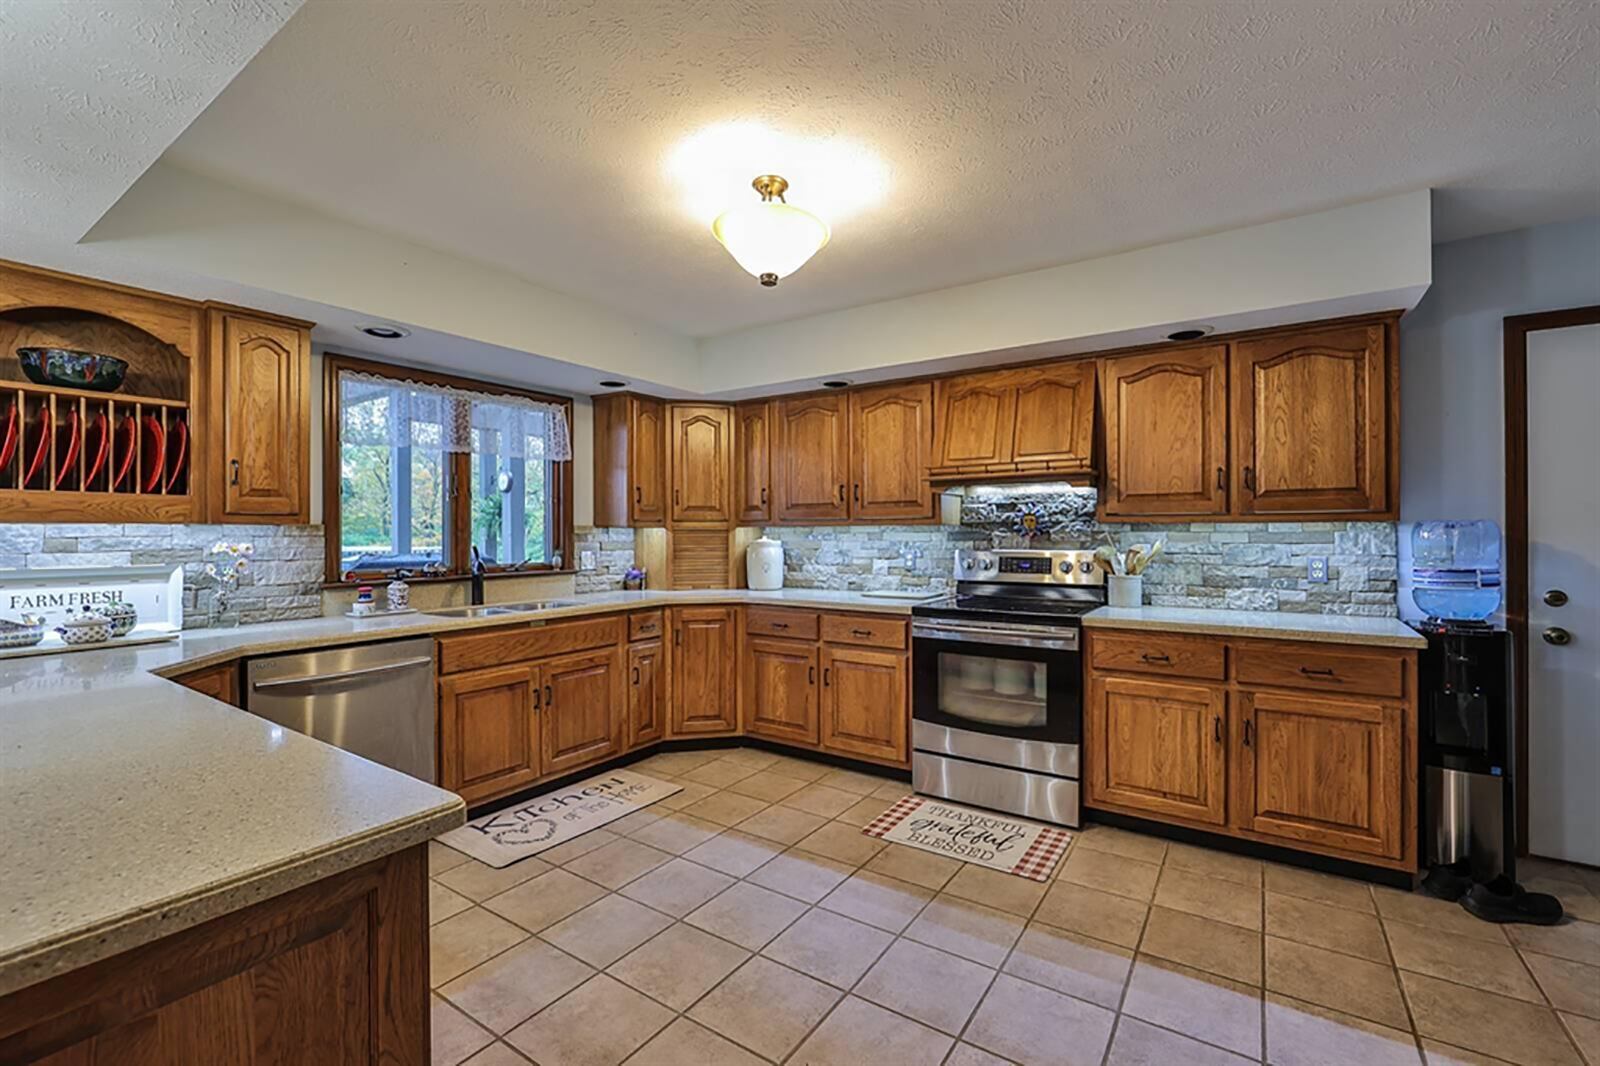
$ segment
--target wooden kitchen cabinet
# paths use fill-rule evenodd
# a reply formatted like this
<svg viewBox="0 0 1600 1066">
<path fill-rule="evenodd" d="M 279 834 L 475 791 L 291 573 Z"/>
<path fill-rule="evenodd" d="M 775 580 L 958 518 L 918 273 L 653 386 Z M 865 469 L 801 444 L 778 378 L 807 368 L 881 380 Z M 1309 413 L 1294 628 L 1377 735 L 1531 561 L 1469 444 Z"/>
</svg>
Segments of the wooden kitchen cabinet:
<svg viewBox="0 0 1600 1066">
<path fill-rule="evenodd" d="M 1003 479 L 1054 473 L 1084 473 L 1092 469 L 1095 367 L 1093 359 L 1076 360 L 973 373 L 940 379 L 935 383 L 935 438 L 931 475 L 934 480 L 980 477 Z"/>
<path fill-rule="evenodd" d="M 847 397 L 840 392 L 780 399 L 774 402 L 772 478 L 772 505 L 774 521 L 800 524 L 842 522 L 849 518 L 850 443 Z"/>
<path fill-rule="evenodd" d="M 733 518 L 732 468 L 733 462 L 733 417 L 731 409 L 724 405 L 697 405 L 671 404 L 669 408 L 669 461 L 671 496 L 669 514 L 673 523 L 728 524 Z"/>
<path fill-rule="evenodd" d="M 544 660 L 539 666 L 542 694 L 540 702 L 542 749 L 542 774 L 561 773 L 620 754 L 623 747 L 624 676 L 621 650 L 613 648 Z"/>
<path fill-rule="evenodd" d="M 850 392 L 849 421 L 851 436 L 851 518 L 860 521 L 926 521 L 935 517 L 934 498 L 928 477 L 933 437 L 933 388 L 927 381 L 856 389 Z"/>
<path fill-rule="evenodd" d="M 542 701 L 541 677 L 535 664 L 520 664 L 468 672 L 445 677 L 439 681 L 439 758 L 441 786 L 461 795 L 469 803 L 511 792 L 535 782 L 541 774 L 541 755 L 536 700 Z"/>
<path fill-rule="evenodd" d="M 631 749 L 659 741 L 665 736 L 668 688 L 664 642 L 658 638 L 633 642 L 628 648 L 628 679 L 626 745 Z"/>
<path fill-rule="evenodd" d="M 310 417 L 308 391 L 310 356 L 309 328 L 303 324 L 212 307 L 209 312 L 210 368 L 209 380 L 210 412 L 207 447 L 210 487 L 206 510 L 210 520 L 218 522 L 309 521 Z"/>
<path fill-rule="evenodd" d="M 663 526 L 667 517 L 667 405 L 662 401 L 634 394 L 608 394 L 594 398 L 594 505 L 596 526 Z"/>
<path fill-rule="evenodd" d="M 238 662 L 229 662 L 170 677 L 174 682 L 235 707 L 241 706 L 239 668 Z"/>
<path fill-rule="evenodd" d="M 809 745 L 817 745 L 819 738 L 818 700 L 819 651 L 815 644 L 800 641 L 747 637 L 741 657 L 744 671 L 740 692 L 742 730 L 747 734 Z"/>
<path fill-rule="evenodd" d="M 770 491 L 772 456 L 772 406 L 767 400 L 734 405 L 734 474 L 736 523 L 743 525 L 765 523 L 771 519 Z"/>
<path fill-rule="evenodd" d="M 1227 694 L 1223 688 L 1199 684 L 1093 675 L 1087 687 L 1085 713 L 1088 801 L 1215 825 L 1225 824 L 1227 816 Z"/>
<path fill-rule="evenodd" d="M 1385 321 L 1248 338 L 1234 343 L 1230 381 L 1236 512 L 1242 515 L 1368 513 L 1386 513 L 1393 507 L 1388 488 L 1397 456 L 1398 412 L 1389 351 L 1394 322 Z"/>
<path fill-rule="evenodd" d="M 905 654 L 858 647 L 822 645 L 823 684 L 821 706 L 821 742 L 824 748 L 841 754 L 861 756 L 898 763 L 907 761 L 909 717 L 908 690 L 908 660 Z"/>
<path fill-rule="evenodd" d="M 1102 513 L 1114 517 L 1225 515 L 1229 509 L 1227 346 L 1213 345 L 1208 347 L 1104 359 L 1100 371 L 1105 444 Z"/>
<path fill-rule="evenodd" d="M 736 610 L 730 606 L 676 607 L 669 612 L 669 624 L 673 634 L 669 735 L 675 737 L 736 732 L 738 726 L 736 695 Z"/>
</svg>

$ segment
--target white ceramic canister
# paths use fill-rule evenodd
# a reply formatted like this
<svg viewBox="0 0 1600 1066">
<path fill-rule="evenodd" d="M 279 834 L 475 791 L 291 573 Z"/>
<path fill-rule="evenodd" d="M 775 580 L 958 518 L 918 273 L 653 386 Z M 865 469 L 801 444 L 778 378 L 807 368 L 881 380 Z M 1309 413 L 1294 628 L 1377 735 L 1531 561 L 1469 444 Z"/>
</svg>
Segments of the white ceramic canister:
<svg viewBox="0 0 1600 1066">
<path fill-rule="evenodd" d="M 748 545 L 746 552 L 747 584 L 750 590 L 769 591 L 779 590 L 783 587 L 784 573 L 784 557 L 783 546 L 780 541 L 764 536 Z"/>
<path fill-rule="evenodd" d="M 1108 605 L 1112 607 L 1135 608 L 1143 605 L 1143 575 L 1107 575 L 1106 580 L 1108 601 Z"/>
</svg>

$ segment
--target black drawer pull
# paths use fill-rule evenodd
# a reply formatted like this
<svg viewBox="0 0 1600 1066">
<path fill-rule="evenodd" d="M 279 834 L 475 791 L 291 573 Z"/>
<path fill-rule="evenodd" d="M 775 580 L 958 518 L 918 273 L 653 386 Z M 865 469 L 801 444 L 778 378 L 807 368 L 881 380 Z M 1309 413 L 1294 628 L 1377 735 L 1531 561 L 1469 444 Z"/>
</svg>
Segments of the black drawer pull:
<svg viewBox="0 0 1600 1066">
<path fill-rule="evenodd" d="M 773 621 L 769 622 L 770 628 L 784 630 L 789 629 L 789 623 L 777 621 Z"/>
<path fill-rule="evenodd" d="M 867 629 L 852 628 L 851 631 L 851 635 L 859 637 L 868 637 L 872 636 L 872 631 Z"/>
<path fill-rule="evenodd" d="M 1338 680 L 1336 673 L 1332 668 L 1310 668 L 1302 665 L 1299 669 L 1300 673 L 1306 676 L 1324 678 L 1332 680 Z"/>
<path fill-rule="evenodd" d="M 1149 653 L 1144 653 L 1140 656 L 1143 662 L 1150 663 L 1170 664 L 1171 660 L 1169 655 L 1165 653 L 1157 655 L 1153 655 Z"/>
</svg>

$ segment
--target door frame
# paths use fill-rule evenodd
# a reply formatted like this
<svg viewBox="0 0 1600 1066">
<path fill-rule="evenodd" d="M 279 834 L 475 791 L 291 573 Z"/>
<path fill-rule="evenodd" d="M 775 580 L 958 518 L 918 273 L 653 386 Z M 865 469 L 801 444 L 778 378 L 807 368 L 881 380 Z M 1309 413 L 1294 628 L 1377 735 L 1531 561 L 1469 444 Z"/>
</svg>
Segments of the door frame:
<svg viewBox="0 0 1600 1066">
<path fill-rule="evenodd" d="M 1600 304 L 1504 317 L 1503 322 L 1504 429 L 1505 474 L 1504 497 L 1506 566 L 1504 576 L 1506 625 L 1512 636 L 1514 672 L 1513 732 L 1516 817 L 1516 852 L 1519 857 L 1528 855 L 1529 812 L 1528 807 L 1528 635 L 1529 583 L 1528 481 L 1527 336 L 1530 332 L 1600 324 Z"/>
</svg>

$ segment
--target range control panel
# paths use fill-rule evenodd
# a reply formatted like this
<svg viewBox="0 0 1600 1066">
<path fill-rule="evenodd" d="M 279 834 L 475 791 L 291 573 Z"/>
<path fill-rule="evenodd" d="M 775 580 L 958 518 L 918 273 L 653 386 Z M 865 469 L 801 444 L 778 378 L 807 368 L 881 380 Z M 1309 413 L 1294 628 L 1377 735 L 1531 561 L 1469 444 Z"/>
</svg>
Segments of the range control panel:
<svg viewBox="0 0 1600 1066">
<path fill-rule="evenodd" d="M 1092 551 L 1083 549 L 1061 550 L 1002 549 L 990 550 L 961 549 L 956 552 L 954 575 L 959 582 L 1000 582 L 1042 584 L 1094 586 L 1104 585 L 1104 572 L 1095 564 Z"/>
</svg>

